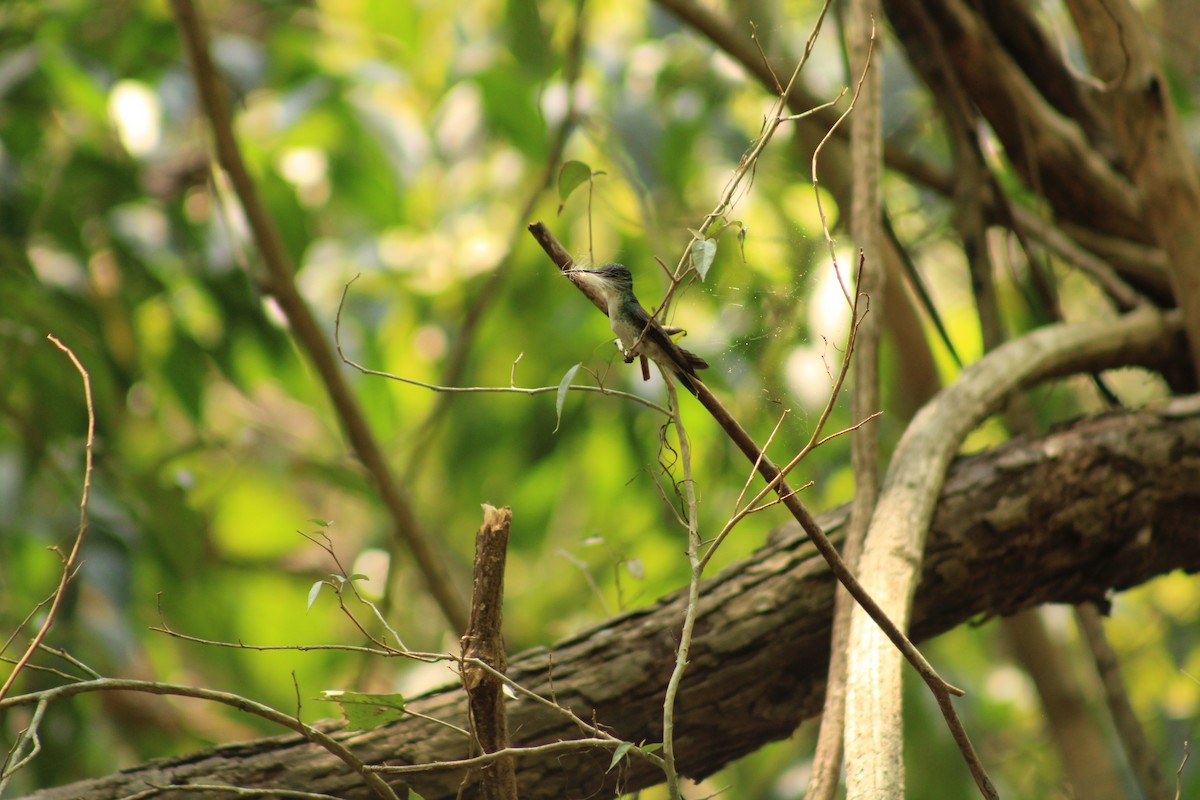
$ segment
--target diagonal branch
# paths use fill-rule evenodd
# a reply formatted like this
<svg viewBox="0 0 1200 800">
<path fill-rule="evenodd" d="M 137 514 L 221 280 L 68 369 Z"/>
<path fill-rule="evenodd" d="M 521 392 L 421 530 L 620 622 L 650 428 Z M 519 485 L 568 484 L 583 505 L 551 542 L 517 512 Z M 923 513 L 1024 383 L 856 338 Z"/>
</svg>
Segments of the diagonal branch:
<svg viewBox="0 0 1200 800">
<path fill-rule="evenodd" d="M 738 421 L 702 381 L 694 380 L 695 396 L 730 439 L 754 466 L 769 487 L 778 494 L 780 501 L 804 530 L 839 582 L 889 641 L 915 669 L 934 695 L 959 747 L 982 788 L 991 787 L 949 699 L 951 695 L 962 695 L 963 691 L 946 682 L 934 669 L 905 634 L 903 623 L 898 625 L 849 569 L 836 548 L 785 478 L 811 450 L 812 442 L 781 469 L 757 445 Z M 530 225 L 531 234 L 540 242 L 560 269 L 568 269 L 571 263 L 568 255 L 563 261 L 564 251 L 543 223 L 537 222 Z M 852 323 L 841 371 L 831 392 L 831 398 L 815 428 L 812 440 L 816 440 L 838 395 L 854 350 L 856 325 Z M 855 293 L 851 314 L 856 324 L 859 319 L 858 300 L 862 295 Z"/>
<path fill-rule="evenodd" d="M 464 630 L 467 623 L 467 610 L 436 546 L 417 521 L 410 499 L 397 480 L 357 401 L 344 378 L 328 340 L 294 282 L 295 271 L 278 228 L 268 212 L 245 165 L 233 134 L 232 119 L 224 90 L 210 56 L 207 37 L 192 0 L 170 0 L 189 59 L 198 94 L 210 126 L 219 163 L 229 177 L 246 215 L 266 271 L 266 284 L 288 320 L 293 336 L 307 353 L 327 391 L 342 428 L 358 458 L 375 481 L 394 523 L 393 534 L 403 540 L 444 616 L 455 631 Z"/>
</svg>

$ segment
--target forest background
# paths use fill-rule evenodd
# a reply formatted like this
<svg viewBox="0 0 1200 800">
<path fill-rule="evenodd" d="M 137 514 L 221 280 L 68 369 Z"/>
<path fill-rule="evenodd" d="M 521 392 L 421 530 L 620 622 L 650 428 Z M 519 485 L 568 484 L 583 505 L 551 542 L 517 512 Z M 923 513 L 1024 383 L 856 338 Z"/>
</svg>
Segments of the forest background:
<svg viewBox="0 0 1200 800">
<path fill-rule="evenodd" d="M 881 415 L 870 422 L 883 466 L 920 407 L 998 344 L 1056 321 L 1108 320 L 1133 307 L 1182 308 L 1187 339 L 1196 284 L 1173 269 L 1181 254 L 1128 156 L 1122 110 L 1105 104 L 1117 84 L 1072 22 L 1073 4 L 999 3 L 1038 34 L 1040 50 L 1022 50 L 985 14 L 970 34 L 914 33 L 908 3 L 883 4 L 870 55 L 885 165 L 878 186 L 889 227 L 871 249 L 847 228 L 856 183 L 841 115 L 860 86 L 843 7 L 829 9 L 785 113 L 763 71 L 786 83 L 823 11 L 817 4 L 753 2 L 713 11 L 686 3 L 464 2 L 200 3 L 240 150 L 321 338 L 359 364 L 406 378 L 402 383 L 337 365 L 412 517 L 405 522 L 380 486 L 285 302 L 227 170 L 220 169 L 172 8 L 165 3 L 5 2 L 0 9 L 0 618 L 14 659 L 40 625 L 78 527 L 89 415 L 77 370 L 45 337 L 54 334 L 91 376 L 96 432 L 85 545 L 46 642 L 106 675 L 230 690 L 312 721 L 339 715 L 322 690 L 418 692 L 454 680 L 448 667 L 335 650 L 259 652 L 187 641 L 155 627 L 214 642 L 274 645 L 363 644 L 362 632 L 316 584 L 339 571 L 321 538 L 414 651 L 457 652 L 481 502 L 513 508 L 503 628 L 510 654 L 549 644 L 688 585 L 678 446 L 661 413 L 629 398 L 556 390 L 565 375 L 665 404 L 662 384 L 621 361 L 606 322 L 525 233 L 540 218 L 581 262 L 628 264 L 645 306 L 658 306 L 675 263 L 705 252 L 705 275 L 677 289 L 666 321 L 688 329 L 683 344 L 710 362 L 703 379 L 757 439 L 785 461 L 812 437 L 843 364 L 859 250 L 889 278 L 868 303 L 883 331 L 878 358 Z M 1117 797 L 1137 791 L 1068 606 L 1031 614 L 1039 645 L 986 612 L 921 647 L 948 680 L 969 690 L 957 706 L 994 780 L 1012 797 L 1069 797 L 1074 790 L 1027 657 L 1031 648 L 1053 654 L 1106 748 Z M 41 754 L 13 776 L 12 796 L 212 745 L 278 733 L 271 723 L 201 702 L 113 692 L 53 704 L 40 724 Z M 1106 628 L 1163 774 L 1173 779 L 1200 705 L 1196 580 L 1165 568 L 1163 576 L 1115 596 Z M 1139 408 L 1194 389 L 1191 355 L 1163 346 L 1168 363 L 1055 381 L 1008 400 L 955 449 L 972 453 L 1116 407 Z M 1163 1 L 1138 8 L 1179 144 L 1196 149 L 1200 14 L 1192 3 Z M 972 797 L 974 786 L 927 690 L 906 670 L 905 729 L 910 796 Z M 679 393 L 700 499 L 697 527 L 711 537 L 735 509 L 750 467 L 690 396 Z M 747 798 L 797 796 L 810 777 L 816 721 L 709 776 L 692 794 Z M 924 34 L 946 45 L 981 46 L 976 63 L 1017 55 L 1057 65 L 1030 80 L 1082 134 L 1062 132 L 1004 94 L 1020 82 L 1000 70 L 993 86 L 963 64 L 957 91 L 916 58 Z M 856 496 L 849 434 L 819 446 L 792 476 L 808 508 L 828 510 Z M 717 552 L 707 574 L 738 563 L 780 534 L 787 515 L 778 506 L 747 517 Z M 745 160 L 775 116 L 838 101 L 818 114 L 781 123 L 751 169 Z M 826 434 L 862 422 L 846 390 L 832 403 Z M 1112 193 L 1061 176 L 1077 160 L 1116 182 Z M 548 387 L 542 394 L 440 391 L 423 386 Z M 26 693 L 61 683 L 62 676 L 26 669 L 18 686 Z M 31 718 L 6 710 L 2 736 L 15 743 Z M 692 247 L 736 175 L 732 205 Z M 1183 771 L 1183 797 L 1200 789 L 1194 769 Z M 1043 142 L 1052 134 L 1076 148 L 1068 157 Z M 438 574 L 412 553 L 420 540 Z M 1172 566 L 1196 570 L 1194 551 Z M 1075 89 L 1057 97 L 1052 77 Z"/>
</svg>

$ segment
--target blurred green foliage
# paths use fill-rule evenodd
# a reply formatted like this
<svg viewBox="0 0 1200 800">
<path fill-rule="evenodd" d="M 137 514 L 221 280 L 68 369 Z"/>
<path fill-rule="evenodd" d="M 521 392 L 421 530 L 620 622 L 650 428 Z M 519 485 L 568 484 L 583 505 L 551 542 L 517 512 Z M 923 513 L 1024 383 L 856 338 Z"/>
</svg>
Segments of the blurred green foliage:
<svg viewBox="0 0 1200 800">
<path fill-rule="evenodd" d="M 86 414 L 79 377 L 44 335 L 58 335 L 88 368 L 96 392 L 96 465 L 84 562 L 49 640 L 107 675 L 150 678 L 230 690 L 290 710 L 300 696 L 305 720 L 333 715 L 321 689 L 410 690 L 451 675 L 331 653 L 255 652 L 191 644 L 147 629 L 162 622 L 193 636 L 249 644 L 362 643 L 326 593 L 306 611 L 307 589 L 336 567 L 299 533 L 323 518 L 345 568 L 372 576 L 363 591 L 384 592 L 390 522 L 346 444 L 321 385 L 260 282 L 260 265 L 236 199 L 214 164 L 176 32 L 165 3 L 7 0 L 0 8 L 0 613 L 7 636 L 54 588 L 62 549 L 77 531 Z M 753 137 L 771 98 L 667 15 L 642 3 L 588 5 L 580 82 L 568 86 L 564 71 L 578 8 L 568 1 L 282 3 L 221 0 L 201 4 L 237 115 L 239 143 L 299 270 L 295 278 L 331 340 L 340 297 L 351 278 L 339 335 L 350 357 L 370 367 L 437 384 L 455 347 L 467 347 L 461 385 L 554 386 L 576 362 L 608 384 L 662 399 L 612 348 L 606 321 L 568 284 L 523 231 L 525 198 L 573 252 L 632 265 L 643 301 L 657 302 L 665 284 L 655 258 L 674 264 Z M 361 403 L 465 595 L 480 502 L 514 507 L 506 618 L 512 650 L 546 642 L 679 586 L 685 578 L 684 535 L 654 483 L 680 470 L 659 443 L 664 420 L 641 405 L 579 392 L 568 395 L 557 433 L 554 395 L 442 395 L 346 370 Z M 837 366 L 847 310 L 838 303 L 804 158 L 781 136 L 735 214 L 749 227 L 743 256 L 732 235 L 722 238 L 710 276 L 680 299 L 672 319 L 713 366 L 706 377 L 761 442 L 789 409 L 773 449 L 786 455 L 806 441 Z M 190 748 L 274 730 L 218 709 L 143 697 L 105 697 L 52 707 L 40 758 L 17 778 L 18 789 L 58 783 Z M 1160 719 L 1165 741 L 1196 713 L 1198 689 L 1171 669 L 1182 658 L 1197 675 L 1195 640 L 1177 635 L 1196 605 L 1195 585 L 1186 583 L 1170 601 L 1149 589 L 1120 604 L 1159 627 L 1115 629 L 1137 655 L 1128 677 L 1144 716 Z M 964 274 L 938 256 L 946 238 L 941 202 L 899 183 L 894 192 L 960 349 L 974 356 L 977 337 Z M 706 531 L 716 531 L 732 509 L 748 468 L 701 412 L 687 406 Z M 411 647 L 455 650 L 458 632 L 447 630 L 403 549 L 394 554 L 391 619 Z M 797 741 L 775 745 L 713 780 L 736 798 L 790 794 L 810 754 L 807 727 Z M 1041 735 L 1027 690 L 1005 698 L 973 693 L 982 743 Z M 574 192 L 558 216 L 556 188 L 539 184 L 570 97 L 576 115 L 562 155 L 597 169 L 589 226 L 586 191 Z M 845 440 L 834 441 L 801 470 L 816 508 L 848 499 L 853 490 Z M 952 634 L 968 644 L 936 651 L 953 676 L 997 670 L 998 647 L 986 629 Z M 970 794 L 956 755 L 943 746 L 914 749 L 915 773 L 937 774 L 938 797 Z M 770 511 L 749 519 L 728 543 L 722 564 L 751 551 L 783 516 Z M 918 142 L 924 122 L 901 78 L 889 109 L 897 134 Z M 777 41 L 806 30 L 813 8 L 794 6 L 762 31 Z M 476 330 L 461 344 L 464 314 L 498 270 L 503 274 Z M 813 67 L 816 86 L 840 85 L 840 62 L 831 44 Z M 1047 418 L 1073 403 L 1053 394 L 1040 408 Z M 949 740 L 928 715 L 920 739 Z M 55 682 L 47 673 L 27 672 L 27 690 Z M 889 442 L 904 429 L 895 419 L 880 423 Z M 3 723 L 6 737 L 23 726 L 16 713 Z M 1037 769 L 1012 764 L 1013 782 Z M 850 423 L 840 407 L 830 429 Z"/>
</svg>

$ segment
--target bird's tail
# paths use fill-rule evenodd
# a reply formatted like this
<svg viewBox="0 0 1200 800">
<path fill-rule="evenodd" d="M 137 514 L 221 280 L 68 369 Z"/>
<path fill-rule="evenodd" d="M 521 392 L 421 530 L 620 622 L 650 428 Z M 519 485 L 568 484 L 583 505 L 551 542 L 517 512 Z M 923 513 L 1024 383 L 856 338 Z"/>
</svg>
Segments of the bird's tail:
<svg viewBox="0 0 1200 800">
<path fill-rule="evenodd" d="M 674 372 L 680 383 L 694 396 L 699 396 L 695 383 L 702 383 L 695 370 L 708 368 L 710 366 L 705 359 L 683 348 L 677 348 L 683 357 L 682 363 L 677 363 Z"/>
</svg>

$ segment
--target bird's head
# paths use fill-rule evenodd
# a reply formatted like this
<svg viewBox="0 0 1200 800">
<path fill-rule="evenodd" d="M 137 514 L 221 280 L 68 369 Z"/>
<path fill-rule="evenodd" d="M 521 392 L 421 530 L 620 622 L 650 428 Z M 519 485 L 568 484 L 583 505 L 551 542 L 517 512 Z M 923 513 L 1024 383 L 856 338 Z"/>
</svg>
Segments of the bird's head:
<svg viewBox="0 0 1200 800">
<path fill-rule="evenodd" d="M 630 271 L 624 265 L 611 263 L 597 269 L 586 269 L 578 268 L 564 271 L 564 274 L 593 286 L 606 295 L 633 293 L 633 280 Z"/>
</svg>

